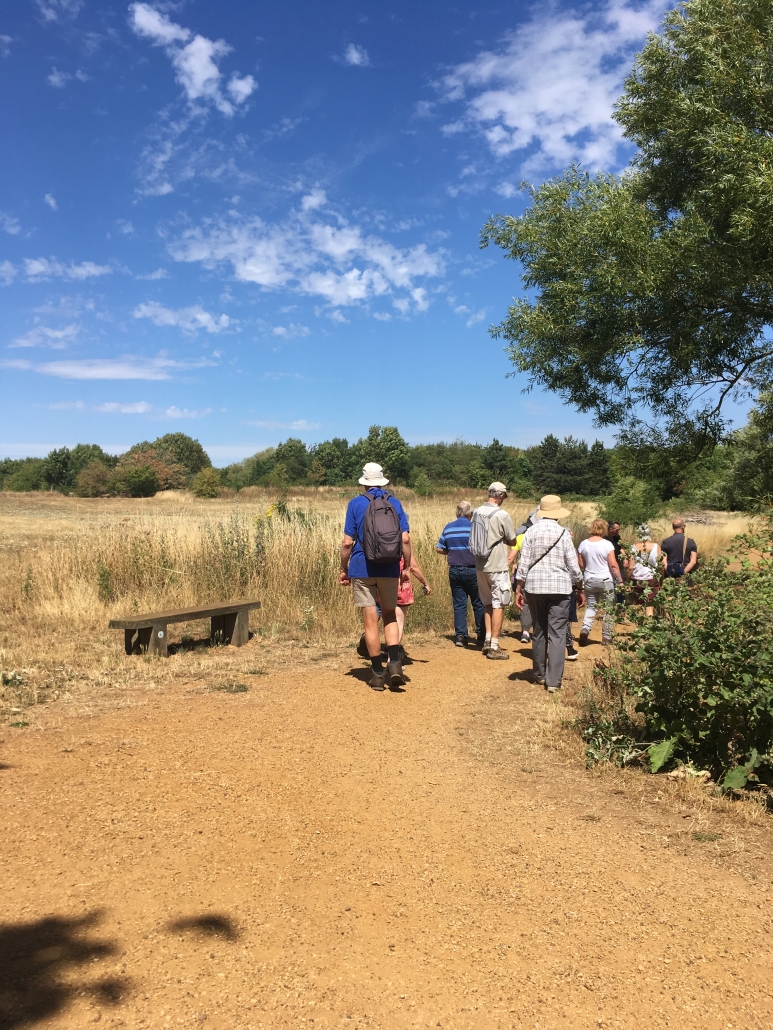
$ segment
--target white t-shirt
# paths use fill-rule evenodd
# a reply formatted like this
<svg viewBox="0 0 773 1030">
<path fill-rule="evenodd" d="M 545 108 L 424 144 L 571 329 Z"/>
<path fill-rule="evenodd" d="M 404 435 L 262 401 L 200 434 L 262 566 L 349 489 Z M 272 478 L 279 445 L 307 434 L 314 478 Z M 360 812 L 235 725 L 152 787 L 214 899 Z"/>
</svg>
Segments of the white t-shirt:
<svg viewBox="0 0 773 1030">
<path fill-rule="evenodd" d="M 578 553 L 583 557 L 585 564 L 585 575 L 605 579 L 612 579 L 612 574 L 607 559 L 610 552 L 614 552 L 614 546 L 609 540 L 603 539 L 592 541 L 586 539 L 579 544 Z"/>
</svg>

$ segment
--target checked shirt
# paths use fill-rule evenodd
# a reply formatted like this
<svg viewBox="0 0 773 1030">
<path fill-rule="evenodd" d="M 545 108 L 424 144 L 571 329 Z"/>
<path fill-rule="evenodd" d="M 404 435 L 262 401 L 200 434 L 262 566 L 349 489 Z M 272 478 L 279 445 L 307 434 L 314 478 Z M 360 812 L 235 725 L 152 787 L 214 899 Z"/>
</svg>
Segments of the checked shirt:
<svg viewBox="0 0 773 1030">
<path fill-rule="evenodd" d="M 519 560 L 516 579 L 523 584 L 523 589 L 529 594 L 552 595 L 567 595 L 571 593 L 573 585 L 583 580 L 570 532 L 551 519 L 539 519 L 525 534 Z M 557 539 L 558 541 L 548 554 L 529 571 L 531 566 L 540 558 Z"/>
</svg>

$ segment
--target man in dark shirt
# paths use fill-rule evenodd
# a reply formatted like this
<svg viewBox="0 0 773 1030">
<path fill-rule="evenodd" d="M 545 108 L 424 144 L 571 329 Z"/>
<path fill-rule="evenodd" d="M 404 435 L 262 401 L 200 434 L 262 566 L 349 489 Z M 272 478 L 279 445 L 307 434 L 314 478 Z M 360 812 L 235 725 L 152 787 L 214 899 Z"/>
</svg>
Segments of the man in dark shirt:
<svg viewBox="0 0 773 1030">
<path fill-rule="evenodd" d="M 664 540 L 661 545 L 662 551 L 667 555 L 667 566 L 666 575 L 671 578 L 678 578 L 691 572 L 697 564 L 697 543 L 691 538 L 685 538 L 685 521 L 677 517 L 672 521 L 673 534 Z"/>
<path fill-rule="evenodd" d="M 437 551 L 447 556 L 450 584 L 454 611 L 455 639 L 456 646 L 463 647 L 467 645 L 467 607 L 468 597 L 472 606 L 475 620 L 478 643 L 482 643 L 485 638 L 484 607 L 479 596 L 475 560 L 468 547 L 471 527 L 472 507 L 468 501 L 462 501 L 456 506 L 457 519 L 445 526 L 437 543 Z"/>
</svg>

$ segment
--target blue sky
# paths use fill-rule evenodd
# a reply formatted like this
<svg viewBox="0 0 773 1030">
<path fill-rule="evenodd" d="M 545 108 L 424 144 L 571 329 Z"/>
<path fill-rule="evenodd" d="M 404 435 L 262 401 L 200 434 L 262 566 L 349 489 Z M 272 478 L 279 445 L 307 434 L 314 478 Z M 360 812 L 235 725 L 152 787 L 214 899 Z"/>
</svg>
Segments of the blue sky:
<svg viewBox="0 0 773 1030">
<path fill-rule="evenodd" d="M 540 181 L 576 159 L 591 167 L 621 168 L 629 155 L 609 114 L 633 55 L 662 17 L 663 3 L 613 0 L 574 7 L 558 4 L 469 4 L 285 0 L 280 4 L 235 0 L 141 3 L 86 0 L 21 0 L 5 6 L 0 26 L 3 160 L 0 224 L 2 456 L 44 454 L 53 446 L 95 441 L 114 451 L 177 429 L 198 437 L 220 465 L 296 434 L 307 441 L 365 435 L 370 424 L 397 424 L 410 443 L 462 438 L 530 446 L 549 432 L 595 437 L 592 423 L 547 394 L 523 395 L 500 345 L 487 332 L 520 289 L 516 266 L 498 252 L 478 250 L 479 228 L 491 213 L 520 211 L 519 180 Z"/>
</svg>

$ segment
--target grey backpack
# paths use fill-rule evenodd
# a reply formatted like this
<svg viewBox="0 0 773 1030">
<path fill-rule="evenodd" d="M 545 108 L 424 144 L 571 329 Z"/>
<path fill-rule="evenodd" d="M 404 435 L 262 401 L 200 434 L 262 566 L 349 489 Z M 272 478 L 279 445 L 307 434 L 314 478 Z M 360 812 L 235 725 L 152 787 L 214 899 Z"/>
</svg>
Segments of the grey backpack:
<svg viewBox="0 0 773 1030">
<path fill-rule="evenodd" d="M 365 513 L 362 530 L 363 537 L 362 541 L 363 551 L 367 560 L 376 563 L 385 563 L 397 561 L 402 557 L 402 532 L 399 516 L 390 496 L 385 493 L 380 497 L 375 497 L 368 492 L 369 506 Z"/>
<path fill-rule="evenodd" d="M 471 527 L 468 548 L 474 557 L 488 557 L 492 549 L 488 545 L 488 535 L 490 519 L 494 512 L 487 514 L 482 513 L 480 509 L 476 509 L 473 514 L 471 522 Z"/>
</svg>

